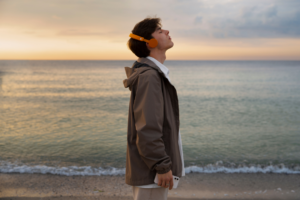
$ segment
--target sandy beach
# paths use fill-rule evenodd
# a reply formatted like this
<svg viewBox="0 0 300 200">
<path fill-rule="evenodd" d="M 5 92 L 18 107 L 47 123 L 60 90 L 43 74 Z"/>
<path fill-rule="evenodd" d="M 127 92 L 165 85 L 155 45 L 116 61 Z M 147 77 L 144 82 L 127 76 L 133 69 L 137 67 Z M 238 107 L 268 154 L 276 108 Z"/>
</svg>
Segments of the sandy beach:
<svg viewBox="0 0 300 200">
<path fill-rule="evenodd" d="M 81 199 L 123 200 L 132 199 L 132 187 L 124 183 L 124 176 L 66 176 L 46 174 L 24 174 L 14 173 L 10 174 L 0 173 L 0 199 L 9 199 L 13 200 L 30 199 L 58 199 L 62 200 Z M 231 174 L 219 173 L 209 174 L 191 173 L 182 178 L 177 189 L 169 190 L 168 199 L 178 200 L 183 199 L 275 199 L 300 199 L 300 175 L 282 174 Z"/>
</svg>

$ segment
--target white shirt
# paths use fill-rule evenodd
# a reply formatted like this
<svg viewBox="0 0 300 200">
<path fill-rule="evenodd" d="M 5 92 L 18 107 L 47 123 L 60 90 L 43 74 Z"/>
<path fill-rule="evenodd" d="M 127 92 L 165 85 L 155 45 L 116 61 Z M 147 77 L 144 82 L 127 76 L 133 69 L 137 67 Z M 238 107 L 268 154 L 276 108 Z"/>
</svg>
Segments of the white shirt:
<svg viewBox="0 0 300 200">
<path fill-rule="evenodd" d="M 146 58 L 154 62 L 161 70 L 165 75 L 169 81 L 171 85 L 171 83 L 169 75 L 169 69 L 164 65 L 155 59 L 155 58 L 148 56 Z M 179 136 L 178 141 L 179 147 L 182 163 L 182 176 L 185 176 L 184 162 L 183 155 L 182 144 L 180 130 L 179 131 Z M 162 186 L 159 186 L 155 183 L 153 184 L 144 185 L 140 186 L 136 186 L 136 187 L 145 188 L 159 188 Z"/>
</svg>

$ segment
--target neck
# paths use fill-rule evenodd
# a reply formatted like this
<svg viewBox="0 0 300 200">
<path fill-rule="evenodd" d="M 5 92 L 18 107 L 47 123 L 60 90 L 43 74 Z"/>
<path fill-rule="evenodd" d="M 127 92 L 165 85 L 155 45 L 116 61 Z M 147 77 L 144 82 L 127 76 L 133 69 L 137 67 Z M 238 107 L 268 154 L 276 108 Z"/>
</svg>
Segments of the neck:
<svg viewBox="0 0 300 200">
<path fill-rule="evenodd" d="M 149 56 L 153 57 L 154 58 L 159 61 L 159 62 L 163 64 L 166 59 L 165 51 L 163 52 L 151 51 Z"/>
</svg>

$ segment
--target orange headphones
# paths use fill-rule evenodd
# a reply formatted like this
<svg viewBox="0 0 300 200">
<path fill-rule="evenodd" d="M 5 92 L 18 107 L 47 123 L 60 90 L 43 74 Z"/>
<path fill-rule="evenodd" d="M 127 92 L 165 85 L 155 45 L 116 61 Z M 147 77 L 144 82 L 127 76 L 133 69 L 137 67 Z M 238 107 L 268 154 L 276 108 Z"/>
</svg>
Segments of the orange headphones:
<svg viewBox="0 0 300 200">
<path fill-rule="evenodd" d="M 143 38 L 143 37 L 136 35 L 132 33 L 130 33 L 129 37 L 130 37 L 137 40 L 142 41 L 146 41 L 144 42 L 148 43 L 151 48 L 155 48 L 158 44 L 158 41 L 154 38 L 153 38 L 149 40 Z"/>
</svg>

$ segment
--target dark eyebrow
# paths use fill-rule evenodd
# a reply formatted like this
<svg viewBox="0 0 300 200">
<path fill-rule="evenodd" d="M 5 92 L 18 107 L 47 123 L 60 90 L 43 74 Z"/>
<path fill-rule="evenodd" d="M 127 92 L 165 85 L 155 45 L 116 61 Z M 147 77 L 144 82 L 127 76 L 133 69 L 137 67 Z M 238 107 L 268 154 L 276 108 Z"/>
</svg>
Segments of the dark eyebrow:
<svg viewBox="0 0 300 200">
<path fill-rule="evenodd" d="M 161 27 L 158 27 L 156 30 L 156 31 L 161 30 Z"/>
</svg>

